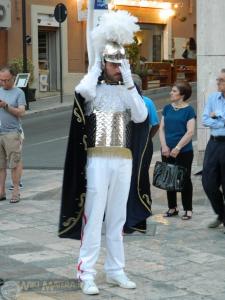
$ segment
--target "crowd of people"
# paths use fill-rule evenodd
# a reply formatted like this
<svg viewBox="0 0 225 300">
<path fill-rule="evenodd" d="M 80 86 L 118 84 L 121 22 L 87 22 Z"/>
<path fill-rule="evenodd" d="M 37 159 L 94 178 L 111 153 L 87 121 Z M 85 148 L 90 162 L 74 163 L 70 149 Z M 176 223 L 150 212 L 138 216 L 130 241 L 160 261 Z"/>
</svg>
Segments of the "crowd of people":
<svg viewBox="0 0 225 300">
<path fill-rule="evenodd" d="M 121 152 L 114 153 L 115 144 L 111 145 L 112 149 L 103 151 L 95 144 L 97 140 L 89 140 L 86 160 L 85 160 L 87 176 L 86 198 L 84 206 L 83 218 L 79 227 L 82 241 L 78 263 L 77 276 L 81 283 L 81 288 L 84 294 L 98 294 L 99 290 L 95 282 L 96 271 L 94 267 L 99 254 L 103 219 L 106 227 L 106 242 L 107 252 L 105 265 L 106 279 L 108 283 L 129 289 L 135 288 L 136 284 L 129 279 L 124 272 L 124 257 L 121 230 L 126 234 L 131 234 L 135 231 L 146 233 L 147 227 L 147 219 L 151 214 L 152 199 L 148 172 L 153 151 L 152 138 L 156 133 L 159 126 L 159 134 L 161 146 L 162 161 L 183 166 L 187 171 L 181 196 L 183 208 L 182 220 L 188 220 L 192 218 L 193 208 L 192 204 L 193 192 L 191 173 L 193 158 L 192 138 L 195 130 L 196 115 L 194 109 L 188 102 L 192 93 L 191 85 L 186 82 L 175 83 L 170 92 L 170 103 L 163 108 L 160 127 L 156 110 L 152 100 L 140 95 L 140 90 L 133 82 L 128 62 L 122 58 L 116 61 L 106 56 L 104 67 L 99 65 L 98 76 L 103 73 L 104 80 L 96 83 L 96 95 L 92 101 L 96 101 L 89 116 L 86 116 L 87 120 L 92 118 L 97 111 L 101 115 L 102 102 L 98 101 L 99 97 L 106 95 L 104 109 L 108 110 L 108 104 L 118 100 L 123 101 L 120 97 L 120 88 L 128 90 L 122 94 L 124 98 L 127 92 L 130 99 L 131 117 L 133 121 L 133 132 L 132 139 L 137 147 L 130 147 L 132 155 L 128 158 Z M 203 186 L 218 219 L 208 224 L 208 228 L 215 228 L 225 223 L 225 208 L 224 204 L 225 176 L 224 154 L 225 140 L 225 69 L 223 69 L 217 79 L 218 92 L 210 95 L 203 114 L 203 124 L 211 129 L 211 137 L 206 149 L 203 171 Z M 68 187 L 71 183 L 71 167 L 73 170 L 76 163 L 72 165 L 68 165 L 65 169 L 63 203 L 67 205 L 68 212 L 62 206 L 61 219 L 61 227 L 72 208 L 68 205 Z M 167 191 L 168 209 L 163 217 L 177 217 L 179 213 L 177 207 L 177 191 Z M 78 85 L 76 89 L 76 96 L 75 107 L 84 107 L 85 100 L 80 93 L 88 94 L 84 87 L 89 90 L 90 85 L 86 83 L 82 86 Z M 72 237 L 71 226 L 68 231 L 64 228 L 60 227 L 62 237 Z M 95 115 L 94 122 L 94 136 L 100 138 L 96 118 L 101 116 Z M 145 166 L 141 167 L 139 155 L 145 147 L 146 156 L 142 156 Z M 148 198 L 145 204 L 140 192 L 144 186 Z M 67 163 L 71 162 L 73 154 L 72 148 L 68 148 Z M 113 45 L 115 51 L 121 53 L 120 45 Z M 75 135 L 74 127 L 70 132 L 70 140 Z M 70 195 L 71 199 L 77 194 L 84 191 L 72 191 L 76 194 Z M 127 80 L 123 87 L 117 82 Z M 74 115 L 71 124 L 76 121 Z M 135 111 L 141 115 L 131 114 Z M 148 116 L 146 120 L 146 107 Z M 146 128 L 148 128 L 148 133 L 146 136 Z M 142 175 L 145 180 L 141 182 Z M 134 164 L 131 169 L 132 159 Z M 75 238 L 80 238 L 76 233 Z M 140 189 L 139 183 L 143 183 Z M 88 126 L 93 126 L 90 122 Z"/>
<path fill-rule="evenodd" d="M 151 214 L 152 198 L 148 173 L 153 151 L 152 139 L 159 127 L 162 161 L 171 164 L 175 164 L 183 166 L 186 172 L 181 198 L 184 212 L 180 218 L 185 221 L 192 219 L 193 207 L 192 203 L 193 193 L 191 174 L 193 158 L 192 138 L 195 131 L 196 114 L 193 107 L 188 103 L 192 93 L 191 85 L 186 82 L 179 82 L 174 84 L 170 93 L 170 102 L 163 109 L 160 125 L 153 101 L 143 96 L 140 89 L 133 79 L 129 62 L 126 58 L 123 44 L 118 37 L 111 40 L 108 35 L 94 64 L 75 89 L 75 99 L 69 137 L 64 174 L 59 233 L 59 237 L 81 239 L 81 246 L 77 266 L 77 277 L 84 294 L 99 294 L 99 289 L 95 282 L 96 271 L 95 266 L 100 250 L 102 225 L 105 224 L 106 253 L 105 270 L 107 282 L 127 289 L 136 289 L 136 284 L 128 278 L 124 271 L 125 263 L 122 232 L 126 234 L 132 234 L 135 230 L 146 234 L 147 226 L 147 219 Z M 223 158 L 225 143 L 225 73 L 223 69 L 217 80 L 218 86 L 218 92 L 210 97 L 203 116 L 203 124 L 211 128 L 212 135 L 206 150 L 203 172 L 203 185 L 206 192 L 218 217 L 209 227 L 217 227 L 224 222 L 224 214 L 225 167 Z M 167 191 L 168 209 L 164 215 L 165 218 L 178 216 L 177 191 Z M 98 40 L 103 25 L 105 31 L 111 16 L 107 15 L 107 20 L 103 18 L 95 32 L 94 37 Z M 112 12 L 111 17 L 116 20 L 118 13 Z M 116 31 L 114 27 L 111 31 L 115 34 Z M 209 183 L 211 176 L 215 179 Z M 123 15 L 123 23 L 127 16 Z M 222 185 L 223 191 L 219 190 Z"/>
<path fill-rule="evenodd" d="M 125 261 L 122 232 L 128 234 L 138 231 L 144 234 L 147 230 L 147 219 L 152 213 L 152 196 L 150 190 L 149 169 L 153 152 L 153 139 L 159 128 L 162 162 L 180 165 L 187 169 L 181 195 L 183 211 L 181 219 L 185 221 L 192 219 L 193 207 L 193 190 L 191 178 L 191 171 L 193 159 L 193 151 L 192 140 L 195 130 L 196 114 L 193 107 L 188 102 L 192 93 L 191 85 L 186 82 L 178 82 L 173 85 L 170 94 L 170 102 L 163 109 L 160 123 L 153 100 L 142 95 L 141 86 L 133 79 L 129 62 L 126 58 L 124 45 L 138 28 L 133 25 L 132 29 L 125 34 L 122 41 L 118 36 L 112 40 L 107 36 L 91 68 L 75 89 L 75 98 L 70 129 L 65 163 L 62 194 L 62 202 L 60 216 L 59 237 L 81 239 L 81 244 L 77 267 L 77 276 L 84 294 L 99 294 L 99 289 L 95 282 L 96 271 L 95 266 L 100 252 L 102 224 L 105 223 L 106 253 L 105 269 L 107 282 L 125 289 L 136 289 L 136 284 L 124 273 Z M 25 100 L 24 93 L 14 86 L 14 74 L 10 68 L 4 67 L 0 71 L 0 201 L 6 200 L 5 185 L 7 165 L 11 170 L 13 187 L 10 203 L 20 202 L 19 186 L 22 172 L 22 128 L 20 119 L 25 113 Z M 224 204 L 225 186 L 225 69 L 222 69 L 217 79 L 218 91 L 210 95 L 202 117 L 203 124 L 211 129 L 211 136 L 206 149 L 204 161 L 202 179 L 203 187 L 217 216 L 216 220 L 209 224 L 210 229 L 225 224 L 225 208 Z M 121 21 L 127 20 L 127 24 L 135 23 L 131 16 L 126 13 L 111 12 L 99 25 L 94 33 L 96 39 L 102 34 L 101 27 L 107 28 L 110 19 Z M 166 218 L 178 217 L 177 191 L 167 191 L 168 210 L 162 215 Z"/>
</svg>

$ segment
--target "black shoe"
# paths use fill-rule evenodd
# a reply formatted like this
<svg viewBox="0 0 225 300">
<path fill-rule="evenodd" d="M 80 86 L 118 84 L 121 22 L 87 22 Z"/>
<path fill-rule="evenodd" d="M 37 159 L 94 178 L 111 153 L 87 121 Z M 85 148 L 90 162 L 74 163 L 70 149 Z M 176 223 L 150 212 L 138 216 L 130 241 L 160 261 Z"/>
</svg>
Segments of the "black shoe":
<svg viewBox="0 0 225 300">
<path fill-rule="evenodd" d="M 180 218 L 183 220 L 190 220 L 192 217 L 192 211 L 185 211 L 185 214 Z"/>
<path fill-rule="evenodd" d="M 170 211 L 174 209 L 170 209 L 165 213 L 164 213 L 163 217 L 170 217 L 177 216 L 179 212 L 175 207 L 173 212 Z"/>
<path fill-rule="evenodd" d="M 135 230 L 129 227 L 125 226 L 124 225 L 123 232 L 125 234 L 132 234 Z"/>
<path fill-rule="evenodd" d="M 146 219 L 138 223 L 134 226 L 133 227 L 129 227 L 125 225 L 123 231 L 126 234 L 131 234 L 136 231 L 138 232 L 145 233 L 146 233 L 147 227 L 147 223 Z"/>
<path fill-rule="evenodd" d="M 142 221 L 135 225 L 134 228 L 138 230 L 136 231 L 138 231 L 142 232 L 147 230 L 147 224 L 146 219 Z"/>
<path fill-rule="evenodd" d="M 208 228 L 216 228 L 220 226 L 223 222 L 218 218 L 217 219 L 208 224 Z"/>
</svg>

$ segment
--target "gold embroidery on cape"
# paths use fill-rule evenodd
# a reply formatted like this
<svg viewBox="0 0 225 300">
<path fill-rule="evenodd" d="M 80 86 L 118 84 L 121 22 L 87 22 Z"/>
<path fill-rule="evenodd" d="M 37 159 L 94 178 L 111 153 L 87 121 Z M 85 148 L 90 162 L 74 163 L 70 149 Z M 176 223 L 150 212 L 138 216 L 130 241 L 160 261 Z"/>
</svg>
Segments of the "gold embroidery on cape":
<svg viewBox="0 0 225 300">
<path fill-rule="evenodd" d="M 59 235 L 61 235 L 67 232 L 77 224 L 77 223 L 80 219 L 83 212 L 84 203 L 85 197 L 85 193 L 82 193 L 80 196 L 79 202 L 78 203 L 78 207 L 80 207 L 81 208 L 79 212 L 77 213 L 75 217 L 71 217 L 67 219 L 67 220 L 63 222 L 63 226 L 66 228 L 59 232 Z"/>
<path fill-rule="evenodd" d="M 63 226 L 66 227 L 65 229 L 59 232 L 59 235 L 61 235 L 67 232 L 77 224 L 77 223 L 80 219 L 83 212 L 83 209 L 81 209 L 79 213 L 78 212 L 77 216 L 68 218 L 64 223 L 63 221 Z"/>
<path fill-rule="evenodd" d="M 83 135 L 83 142 L 85 151 L 87 151 L 87 135 Z"/>
<path fill-rule="evenodd" d="M 74 110 L 74 114 L 77 118 L 77 122 L 80 123 L 82 122 L 82 118 L 81 117 L 77 111 L 78 111 L 78 108 L 75 108 Z"/>
<path fill-rule="evenodd" d="M 148 135 L 146 143 L 144 149 L 142 153 L 140 166 L 138 172 L 138 184 L 137 189 L 139 198 L 142 203 L 151 214 L 151 202 L 149 196 L 146 194 L 141 195 L 139 190 L 140 176 L 141 168 L 144 155 L 148 144 L 150 133 L 150 127 L 149 125 Z"/>
<path fill-rule="evenodd" d="M 77 122 L 81 123 L 83 120 L 84 125 L 85 123 L 85 118 L 83 112 L 77 99 L 75 95 L 74 98 L 77 106 L 74 110 L 74 114 L 77 118 Z"/>
<path fill-rule="evenodd" d="M 150 207 L 151 203 L 151 202 L 148 195 L 147 194 L 143 194 L 142 196 L 143 200 L 144 198 L 145 200 L 149 205 Z"/>
<path fill-rule="evenodd" d="M 80 195 L 80 200 L 78 204 L 78 207 L 82 208 L 84 205 L 85 195 L 87 194 L 83 193 Z"/>
</svg>

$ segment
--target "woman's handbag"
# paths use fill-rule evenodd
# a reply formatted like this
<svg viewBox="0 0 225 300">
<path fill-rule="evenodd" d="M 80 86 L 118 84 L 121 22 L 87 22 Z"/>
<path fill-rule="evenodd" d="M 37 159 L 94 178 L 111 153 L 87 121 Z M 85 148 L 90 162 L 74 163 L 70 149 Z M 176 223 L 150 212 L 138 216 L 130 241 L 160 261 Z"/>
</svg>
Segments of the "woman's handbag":
<svg viewBox="0 0 225 300">
<path fill-rule="evenodd" d="M 186 174 L 187 171 L 185 167 L 177 165 L 178 164 L 172 164 L 165 162 L 157 161 L 154 168 L 153 177 L 153 185 L 161 189 L 169 191 L 176 191 L 178 192 L 182 191 Z"/>
</svg>

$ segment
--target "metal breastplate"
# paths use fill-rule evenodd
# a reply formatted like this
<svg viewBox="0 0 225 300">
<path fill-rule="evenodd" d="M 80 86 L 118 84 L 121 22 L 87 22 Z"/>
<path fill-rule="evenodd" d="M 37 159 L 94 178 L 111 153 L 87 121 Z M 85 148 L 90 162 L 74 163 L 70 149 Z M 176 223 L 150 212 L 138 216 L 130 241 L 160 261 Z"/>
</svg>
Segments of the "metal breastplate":
<svg viewBox="0 0 225 300">
<path fill-rule="evenodd" d="M 93 147 L 120 147 L 129 148 L 131 137 L 131 127 L 130 123 L 131 119 L 131 115 L 130 110 L 128 110 L 121 112 L 106 112 L 102 111 L 94 110 L 92 114 L 87 117 L 87 132 L 88 138 L 87 142 L 88 148 Z"/>
</svg>

